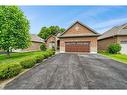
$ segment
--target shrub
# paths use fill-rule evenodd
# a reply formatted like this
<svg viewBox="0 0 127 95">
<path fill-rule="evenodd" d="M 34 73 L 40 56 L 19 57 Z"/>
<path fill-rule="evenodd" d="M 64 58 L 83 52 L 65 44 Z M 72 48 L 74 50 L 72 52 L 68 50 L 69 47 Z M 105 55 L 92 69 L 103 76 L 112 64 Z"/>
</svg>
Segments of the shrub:
<svg viewBox="0 0 127 95">
<path fill-rule="evenodd" d="M 121 48 L 120 44 L 110 44 L 108 48 L 108 52 L 112 54 L 118 54 L 116 53 L 120 52 Z"/>
<path fill-rule="evenodd" d="M 48 58 L 50 56 L 48 52 L 43 52 L 44 58 Z"/>
<path fill-rule="evenodd" d="M 45 43 L 42 43 L 40 47 L 41 50 L 44 51 L 46 50 L 46 46 Z"/>
<path fill-rule="evenodd" d="M 36 59 L 34 58 L 26 58 L 28 59 L 24 59 L 24 60 L 20 62 L 21 66 L 25 69 L 33 67 L 36 63 Z"/>
<path fill-rule="evenodd" d="M 52 49 L 47 49 L 44 53 L 43 51 L 44 58 L 47 58 L 55 54 L 55 51 Z"/>
<path fill-rule="evenodd" d="M 53 49 L 48 49 L 47 51 L 49 54 L 51 56 L 55 54 L 55 50 Z"/>
<path fill-rule="evenodd" d="M 36 57 L 36 62 L 39 63 L 40 62 L 45 58 L 44 55 L 39 55 L 37 56 Z"/>
<path fill-rule="evenodd" d="M 54 49 L 47 49 L 46 51 L 50 57 L 51 56 L 55 54 L 55 53 Z"/>
<path fill-rule="evenodd" d="M 8 64 L 4 63 L 6 64 L 1 64 L 0 67 L 0 79 L 5 79 L 10 78 L 17 75 L 21 72 L 22 68 L 20 64 L 16 63 L 6 63 Z"/>
</svg>

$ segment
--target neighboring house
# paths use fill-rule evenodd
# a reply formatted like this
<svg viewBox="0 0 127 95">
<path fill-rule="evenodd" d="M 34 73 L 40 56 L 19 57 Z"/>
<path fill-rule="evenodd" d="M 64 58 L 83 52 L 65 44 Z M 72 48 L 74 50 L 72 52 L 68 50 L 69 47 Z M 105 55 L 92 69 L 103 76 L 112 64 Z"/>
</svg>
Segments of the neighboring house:
<svg viewBox="0 0 127 95">
<path fill-rule="evenodd" d="M 13 50 L 13 52 L 22 52 L 35 51 L 39 51 L 40 50 L 40 46 L 43 42 L 44 44 L 44 39 L 43 39 L 38 36 L 34 34 L 31 34 L 31 43 L 30 47 L 29 47 L 25 49 L 21 49 Z"/>
<path fill-rule="evenodd" d="M 55 48 L 56 46 L 56 36 L 52 35 L 48 37 L 45 41 L 46 47 L 49 48 Z"/>
<path fill-rule="evenodd" d="M 61 34 L 58 33 L 56 36 L 50 36 L 46 41 L 46 43 L 47 47 L 51 47 L 51 46 L 55 47 L 56 50 L 60 49 L 60 52 L 82 52 L 93 53 L 97 53 L 97 38 L 100 34 L 94 31 L 94 30 L 78 21 L 77 21 L 67 29 Z"/>
<path fill-rule="evenodd" d="M 59 33 L 57 33 L 54 35 L 50 35 L 45 41 L 46 47 L 49 48 L 54 48 L 55 50 L 59 50 L 60 46 L 60 41 L 58 37 L 61 33 L 57 32 Z"/>
<path fill-rule="evenodd" d="M 123 24 L 123 25 L 113 27 L 113 28 L 104 33 L 99 37 L 98 38 L 98 50 L 101 50 L 99 51 L 103 50 L 107 50 L 108 46 L 113 43 L 119 43 L 120 44 L 122 48 L 120 52 L 124 54 L 127 54 L 127 24 Z"/>
</svg>

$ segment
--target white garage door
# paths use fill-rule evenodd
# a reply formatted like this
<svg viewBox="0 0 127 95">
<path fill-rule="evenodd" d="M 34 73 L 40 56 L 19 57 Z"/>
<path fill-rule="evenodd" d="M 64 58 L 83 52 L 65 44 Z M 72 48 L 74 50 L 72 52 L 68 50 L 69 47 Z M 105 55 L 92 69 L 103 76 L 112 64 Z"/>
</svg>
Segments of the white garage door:
<svg viewBox="0 0 127 95">
<path fill-rule="evenodd" d="M 127 54 L 127 41 L 121 41 L 121 48 L 122 46 L 120 53 L 125 54 Z"/>
</svg>

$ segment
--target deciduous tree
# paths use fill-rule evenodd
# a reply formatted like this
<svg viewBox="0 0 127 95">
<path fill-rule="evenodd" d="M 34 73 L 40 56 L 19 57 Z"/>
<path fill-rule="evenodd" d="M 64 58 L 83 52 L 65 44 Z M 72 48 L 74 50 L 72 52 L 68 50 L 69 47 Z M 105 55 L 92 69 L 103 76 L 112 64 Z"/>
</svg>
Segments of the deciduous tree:
<svg viewBox="0 0 127 95">
<path fill-rule="evenodd" d="M 17 6 L 0 6 L 0 48 L 5 50 L 7 52 L 8 56 L 12 50 L 13 49 L 23 49 L 28 47 L 30 43 L 29 27 L 29 22 L 24 14 L 21 9 Z"/>
<path fill-rule="evenodd" d="M 50 35 L 55 35 L 56 33 L 65 31 L 65 29 L 63 28 L 58 27 L 60 26 L 51 26 L 49 27 L 42 27 L 41 30 L 38 35 L 39 36 L 44 39 L 48 38 Z"/>
</svg>

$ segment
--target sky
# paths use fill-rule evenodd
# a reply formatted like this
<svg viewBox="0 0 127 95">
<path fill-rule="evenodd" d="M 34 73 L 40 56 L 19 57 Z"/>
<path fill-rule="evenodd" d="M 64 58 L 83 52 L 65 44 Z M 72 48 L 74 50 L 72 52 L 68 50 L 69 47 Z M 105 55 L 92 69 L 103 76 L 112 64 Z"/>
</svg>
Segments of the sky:
<svg viewBox="0 0 127 95">
<path fill-rule="evenodd" d="M 20 6 L 20 7 L 29 21 L 30 21 L 30 33 L 34 34 L 38 34 L 40 32 L 41 28 L 42 27 L 46 26 L 47 27 L 55 25 L 59 26 L 66 29 L 76 21 L 78 20 L 79 21 L 85 24 L 95 30 L 96 32 L 101 33 L 102 33 L 108 30 L 114 26 L 115 26 L 127 23 L 127 6 Z"/>
</svg>

